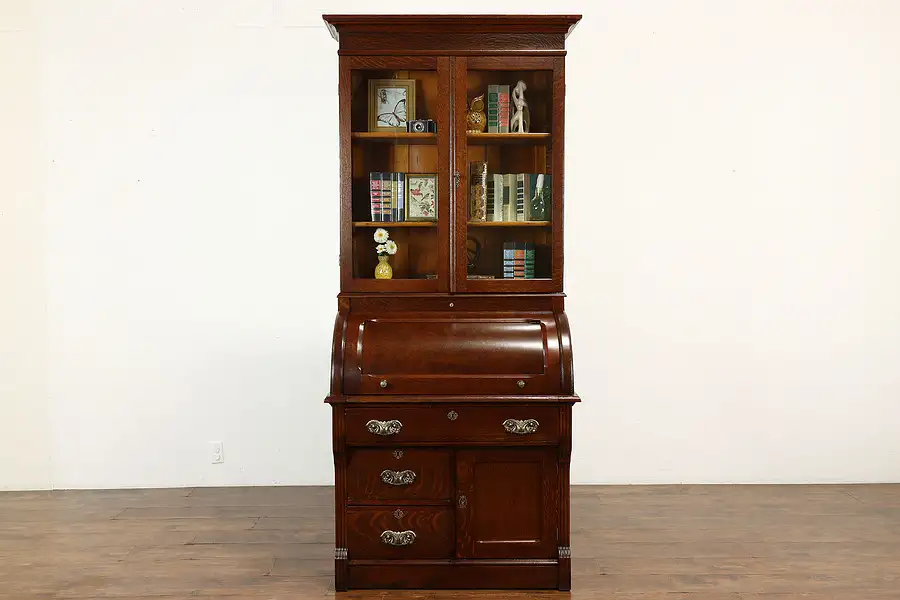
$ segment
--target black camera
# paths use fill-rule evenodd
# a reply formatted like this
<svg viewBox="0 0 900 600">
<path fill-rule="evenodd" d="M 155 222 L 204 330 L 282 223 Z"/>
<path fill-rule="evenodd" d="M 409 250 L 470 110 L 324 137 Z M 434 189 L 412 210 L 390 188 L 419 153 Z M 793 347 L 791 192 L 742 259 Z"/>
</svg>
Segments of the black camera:
<svg viewBox="0 0 900 600">
<path fill-rule="evenodd" d="M 436 133 L 436 122 L 431 119 L 418 119 L 407 122 L 407 131 L 411 133 Z"/>
</svg>

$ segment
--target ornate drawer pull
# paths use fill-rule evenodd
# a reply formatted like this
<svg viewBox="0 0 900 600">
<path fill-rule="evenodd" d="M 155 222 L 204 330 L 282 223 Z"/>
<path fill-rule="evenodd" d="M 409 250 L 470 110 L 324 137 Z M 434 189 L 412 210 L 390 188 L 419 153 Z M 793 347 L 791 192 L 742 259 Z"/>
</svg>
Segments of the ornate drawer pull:
<svg viewBox="0 0 900 600">
<path fill-rule="evenodd" d="M 404 486 L 413 484 L 416 479 L 416 474 L 411 470 L 396 471 L 385 469 L 380 473 L 380 479 L 386 484 L 397 486 Z"/>
<path fill-rule="evenodd" d="M 408 530 L 400 532 L 386 530 L 382 532 L 380 538 L 383 543 L 392 546 L 407 546 L 412 544 L 416 538 L 415 532 Z"/>
<path fill-rule="evenodd" d="M 507 432 L 520 435 L 531 434 L 536 432 L 539 426 L 539 422 L 534 419 L 527 419 L 523 420 L 513 419 L 506 419 L 503 423 L 504 428 Z"/>
<path fill-rule="evenodd" d="M 380 381 L 379 384 L 381 388 L 386 388 L 388 385 L 388 381 L 385 379 L 384 379 Z"/>
<path fill-rule="evenodd" d="M 389 436 L 394 435 L 400 432 L 402 428 L 402 423 L 396 419 L 385 421 L 374 420 L 374 419 L 367 422 L 366 427 L 369 432 L 381 436 Z"/>
</svg>

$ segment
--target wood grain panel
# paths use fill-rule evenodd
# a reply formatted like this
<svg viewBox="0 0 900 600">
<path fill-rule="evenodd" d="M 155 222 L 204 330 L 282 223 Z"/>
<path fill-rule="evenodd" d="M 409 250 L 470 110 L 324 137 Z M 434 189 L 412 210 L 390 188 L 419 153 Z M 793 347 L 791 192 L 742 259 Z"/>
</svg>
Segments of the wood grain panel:
<svg viewBox="0 0 900 600">
<path fill-rule="evenodd" d="M 558 440 L 558 407 L 545 405 L 538 406 L 520 405 L 495 406 L 444 405 L 434 406 L 365 406 L 349 405 L 345 408 L 347 443 L 354 445 L 395 445 L 407 443 L 429 443 L 433 445 L 469 444 L 482 443 L 516 445 L 552 444 Z M 509 418 L 522 420 L 535 419 L 540 423 L 536 433 L 521 435 L 506 432 L 502 423 Z M 400 432 L 390 436 L 375 435 L 367 430 L 366 425 L 372 419 L 381 421 L 398 420 L 403 424 Z M 454 414 L 453 419 L 449 418 L 451 410 Z"/>
<path fill-rule="evenodd" d="M 393 448 L 389 449 L 361 449 L 351 452 L 349 456 L 347 476 L 347 501 L 351 504 L 380 503 L 387 502 L 413 504 L 426 502 L 449 503 L 451 496 L 451 453 L 446 451 L 432 449 Z M 401 472 L 407 470 L 415 473 L 415 482 L 409 485 L 393 485 L 382 481 L 381 474 L 385 470 Z"/>
<path fill-rule="evenodd" d="M 450 558 L 453 553 L 453 512 L 451 508 L 399 506 L 394 508 L 348 507 L 346 513 L 347 525 L 348 555 L 350 559 L 409 559 Z M 416 540 L 408 546 L 392 546 L 384 543 L 381 539 L 382 532 L 389 530 L 397 532 L 414 531 Z"/>
</svg>

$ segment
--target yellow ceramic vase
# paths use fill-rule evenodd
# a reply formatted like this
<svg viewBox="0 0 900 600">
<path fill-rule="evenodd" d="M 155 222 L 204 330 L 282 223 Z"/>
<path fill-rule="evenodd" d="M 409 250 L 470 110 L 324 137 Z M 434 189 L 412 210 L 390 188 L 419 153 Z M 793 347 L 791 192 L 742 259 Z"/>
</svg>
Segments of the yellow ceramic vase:
<svg viewBox="0 0 900 600">
<path fill-rule="evenodd" d="M 377 258 L 379 258 L 379 262 L 375 269 L 375 279 L 391 279 L 393 274 L 391 266 L 389 262 L 389 257 L 386 255 L 382 255 Z"/>
</svg>

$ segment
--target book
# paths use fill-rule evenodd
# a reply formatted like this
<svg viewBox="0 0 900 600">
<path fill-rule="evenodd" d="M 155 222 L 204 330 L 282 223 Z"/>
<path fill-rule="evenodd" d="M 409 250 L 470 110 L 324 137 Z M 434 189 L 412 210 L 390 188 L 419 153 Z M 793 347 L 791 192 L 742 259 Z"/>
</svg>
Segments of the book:
<svg viewBox="0 0 900 600">
<path fill-rule="evenodd" d="M 510 85 L 502 85 L 497 87 L 499 88 L 498 100 L 499 104 L 499 114 L 498 116 L 499 122 L 498 133 L 509 133 L 509 127 L 512 114 L 510 104 L 511 100 L 510 93 Z"/>
<path fill-rule="evenodd" d="M 400 222 L 405 221 L 406 197 L 405 189 L 406 183 L 406 174 L 401 172 L 394 173 L 394 178 L 396 182 L 396 190 L 394 198 L 394 208 L 393 206 L 394 222 Z"/>
<path fill-rule="evenodd" d="M 499 85 L 488 85 L 487 118 L 487 132 L 492 133 L 499 133 Z"/>
<path fill-rule="evenodd" d="M 481 161 L 472 161 L 470 165 L 469 182 L 470 190 L 469 213 L 469 220 L 472 221 L 482 222 L 486 220 L 487 200 L 487 162 Z"/>
<path fill-rule="evenodd" d="M 503 174 L 503 187 L 504 193 L 503 216 L 502 221 L 510 222 L 516 220 L 516 200 L 515 195 L 516 185 L 515 174 Z"/>
<path fill-rule="evenodd" d="M 552 191 L 552 179 L 550 174 L 532 174 L 532 180 L 529 187 L 529 198 L 528 202 L 529 208 L 529 220 L 542 221 L 550 220 L 550 211 Z"/>
<path fill-rule="evenodd" d="M 381 195 L 382 191 L 381 186 L 381 172 L 369 172 L 369 179 L 370 201 L 370 219 L 374 222 L 381 222 Z"/>
<path fill-rule="evenodd" d="M 504 178 L 502 174 L 494 174 L 493 177 L 494 203 L 494 208 L 492 214 L 492 221 L 497 222 L 503 221 L 504 194 L 503 190 L 504 186 L 503 182 Z"/>
<path fill-rule="evenodd" d="M 503 277 L 514 279 L 534 279 L 535 254 L 535 244 L 526 242 L 504 242 L 503 247 Z"/>
<path fill-rule="evenodd" d="M 515 220 L 520 222 L 526 220 L 526 213 L 525 209 L 526 203 L 526 173 L 519 173 L 515 175 L 516 190 L 515 195 L 516 202 L 515 213 Z"/>
<path fill-rule="evenodd" d="M 393 189 L 391 181 L 392 172 L 381 172 L 381 179 L 382 190 L 381 203 L 381 221 L 386 222 L 392 221 Z"/>
</svg>

